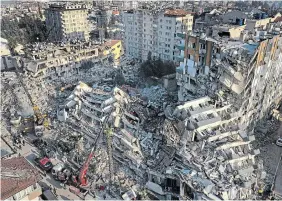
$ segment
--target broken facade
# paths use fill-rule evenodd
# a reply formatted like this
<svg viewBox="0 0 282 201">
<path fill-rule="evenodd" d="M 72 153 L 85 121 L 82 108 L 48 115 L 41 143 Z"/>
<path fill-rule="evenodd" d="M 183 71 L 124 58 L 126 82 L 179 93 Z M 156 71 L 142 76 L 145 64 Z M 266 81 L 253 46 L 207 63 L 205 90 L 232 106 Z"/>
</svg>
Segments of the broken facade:
<svg viewBox="0 0 282 201">
<path fill-rule="evenodd" d="M 189 56 L 189 46 L 185 48 L 187 57 L 185 59 L 188 61 L 185 66 L 184 63 L 180 63 L 180 66 L 177 70 L 177 77 L 179 89 L 179 100 L 189 100 L 191 97 L 190 93 L 200 93 L 212 96 L 217 93 L 221 99 L 227 98 L 227 102 L 232 103 L 244 114 L 249 113 L 249 115 L 255 114 L 261 114 L 253 119 L 260 119 L 267 113 L 272 102 L 271 100 L 275 100 L 280 96 L 281 86 L 281 78 L 278 72 L 282 70 L 279 67 L 281 52 L 279 45 L 282 41 L 280 36 L 274 36 L 273 39 L 268 39 L 258 43 L 245 43 L 238 41 L 229 41 L 215 42 L 212 49 L 210 50 L 211 54 L 210 68 L 207 74 L 204 73 L 203 67 L 200 66 L 196 67 L 194 73 L 190 70 L 194 65 L 200 63 L 197 52 L 196 57 L 192 57 L 195 61 L 191 60 L 191 56 Z M 260 107 L 260 110 L 254 110 L 254 99 L 257 104 L 264 102 L 263 106 Z M 258 90 L 264 86 L 269 90 Z M 252 106 L 246 107 L 245 104 L 250 104 L 251 101 Z M 224 93 L 233 94 L 232 96 L 224 95 Z M 178 69 L 189 69 L 184 72 Z M 263 96 L 266 92 L 270 95 Z M 250 94 L 251 91 L 257 94 Z M 194 78 L 192 83 L 190 78 Z M 204 91 L 199 91 L 199 88 Z"/>
</svg>

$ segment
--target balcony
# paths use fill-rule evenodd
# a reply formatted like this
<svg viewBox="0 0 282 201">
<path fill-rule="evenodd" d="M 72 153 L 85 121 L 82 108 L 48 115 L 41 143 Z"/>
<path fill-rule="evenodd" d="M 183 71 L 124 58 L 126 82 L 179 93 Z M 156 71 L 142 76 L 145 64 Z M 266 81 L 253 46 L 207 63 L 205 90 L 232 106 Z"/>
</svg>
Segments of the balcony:
<svg viewBox="0 0 282 201">
<path fill-rule="evenodd" d="M 177 36 L 181 38 L 185 38 L 186 34 L 182 33 L 177 33 Z"/>
<path fill-rule="evenodd" d="M 175 46 L 180 50 L 183 50 L 184 52 L 185 48 L 185 44 L 179 44 Z"/>
<path fill-rule="evenodd" d="M 184 60 L 184 55 L 177 55 L 179 56 L 175 56 L 176 60 L 180 62 L 183 62 Z"/>
</svg>

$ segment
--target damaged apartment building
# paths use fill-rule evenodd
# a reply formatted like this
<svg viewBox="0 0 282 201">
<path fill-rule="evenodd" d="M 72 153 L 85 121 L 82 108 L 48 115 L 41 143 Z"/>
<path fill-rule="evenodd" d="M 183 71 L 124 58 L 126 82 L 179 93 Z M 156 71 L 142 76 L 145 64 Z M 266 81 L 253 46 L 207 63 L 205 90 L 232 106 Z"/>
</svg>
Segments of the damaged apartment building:
<svg viewBox="0 0 282 201">
<path fill-rule="evenodd" d="M 112 121 L 114 126 L 119 127 L 120 115 L 122 111 L 120 105 L 127 104 L 127 96 L 124 92 L 117 88 L 114 88 L 113 92 L 107 92 L 101 89 L 97 88 L 92 88 L 81 81 L 78 86 L 77 85 L 72 94 L 67 98 L 65 105 L 61 106 L 57 114 L 58 115 L 58 119 L 65 122 L 70 115 L 78 120 L 86 123 L 91 126 L 100 125 L 109 117 Z"/>
<path fill-rule="evenodd" d="M 260 150 L 253 150 L 251 143 L 255 138 L 252 134 L 247 132 L 245 125 L 241 123 L 241 115 L 239 111 L 235 111 L 232 105 L 220 100 L 211 99 L 207 96 L 189 101 L 177 106 L 164 104 L 162 110 L 153 107 L 149 107 L 149 103 L 143 100 L 137 95 L 129 95 L 121 88 L 114 88 L 110 93 L 98 87 L 91 87 L 81 81 L 59 109 L 57 114 L 60 121 L 68 121 L 75 118 L 77 124 L 87 125 L 93 128 L 100 128 L 99 125 L 106 124 L 112 129 L 112 157 L 115 162 L 114 169 L 124 168 L 128 176 L 133 174 L 137 183 L 145 188 L 150 199 L 210 199 L 214 200 L 223 199 L 227 200 L 236 199 L 254 199 L 254 186 L 260 186 L 265 176 L 262 164 L 258 164 L 255 158 Z"/>
<path fill-rule="evenodd" d="M 115 40 L 112 41 L 108 41 L 102 45 L 96 44 L 90 42 L 82 43 L 78 42 L 78 43 L 57 44 L 49 43 L 47 44 L 43 43 L 39 43 L 26 48 L 25 51 L 25 55 L 19 59 L 17 63 L 19 67 L 28 72 L 31 76 L 52 79 L 54 76 L 54 79 L 60 78 L 66 78 L 75 75 L 80 74 L 80 69 L 94 67 L 90 65 L 100 63 L 104 61 L 108 61 L 111 56 L 113 62 L 117 62 L 122 54 L 123 54 L 121 41 Z"/>
<path fill-rule="evenodd" d="M 240 110 L 243 115 L 247 114 L 242 120 L 248 125 L 255 120 L 262 119 L 268 113 L 273 101 L 282 95 L 281 72 L 281 48 L 282 40 L 279 35 L 259 42 L 248 41 L 248 42 L 210 39 L 204 35 L 191 35 L 179 34 L 182 39 L 181 46 L 178 46 L 182 52 L 182 56 L 178 67 L 176 76 L 179 89 L 178 93 L 180 101 L 186 101 L 192 98 L 192 94 L 201 96 L 206 95 L 213 96 L 217 94 L 219 98 L 233 104 L 236 108 Z"/>
<path fill-rule="evenodd" d="M 82 64 L 86 60 L 92 60 L 98 59 L 98 46 L 90 47 L 84 47 L 80 45 L 72 45 L 60 46 L 49 44 L 44 45 L 39 44 L 39 46 L 32 47 L 26 50 L 26 57 L 22 59 L 21 64 L 23 65 L 23 69 L 25 69 L 31 73 L 35 77 L 43 77 L 62 76 L 66 76 L 63 74 L 73 74 L 73 73 L 77 74 Z"/>
</svg>

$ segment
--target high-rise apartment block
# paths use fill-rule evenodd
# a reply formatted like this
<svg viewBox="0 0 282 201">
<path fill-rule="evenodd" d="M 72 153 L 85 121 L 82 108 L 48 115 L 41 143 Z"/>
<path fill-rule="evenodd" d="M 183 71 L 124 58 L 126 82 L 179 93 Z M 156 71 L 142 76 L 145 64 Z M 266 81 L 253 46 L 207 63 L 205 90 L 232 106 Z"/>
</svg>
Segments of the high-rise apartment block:
<svg viewBox="0 0 282 201">
<path fill-rule="evenodd" d="M 135 10 L 127 11 L 123 13 L 123 20 L 125 27 L 124 43 L 126 56 L 143 60 L 143 61 L 147 59 L 149 52 L 151 52 L 152 57 L 159 58 L 163 60 L 169 60 L 177 62 L 177 56 L 179 56 L 181 52 L 179 50 L 176 46 L 180 44 L 180 40 L 178 40 L 177 33 L 181 33 L 191 31 L 193 27 L 193 15 L 186 11 L 179 9 L 168 9 L 164 11 L 142 10 Z"/>
<path fill-rule="evenodd" d="M 59 5 L 51 4 L 46 11 L 46 24 L 49 34 L 48 38 L 52 41 L 61 41 L 77 39 L 87 41 L 89 38 L 89 26 L 87 18 L 87 8 L 83 5 L 74 5 L 64 4 Z"/>
</svg>

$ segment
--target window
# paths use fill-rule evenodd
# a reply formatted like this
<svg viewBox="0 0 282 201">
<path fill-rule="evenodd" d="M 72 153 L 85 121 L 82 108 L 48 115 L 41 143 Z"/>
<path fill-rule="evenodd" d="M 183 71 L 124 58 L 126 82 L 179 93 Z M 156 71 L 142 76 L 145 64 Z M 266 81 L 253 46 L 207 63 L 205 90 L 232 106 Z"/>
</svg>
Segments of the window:
<svg viewBox="0 0 282 201">
<path fill-rule="evenodd" d="M 144 32 L 146 32 L 146 29 L 144 29 Z"/>
<path fill-rule="evenodd" d="M 196 43 L 192 43 L 192 47 L 195 48 L 196 48 Z"/>
<path fill-rule="evenodd" d="M 201 49 L 206 49 L 206 45 L 201 43 Z"/>
</svg>

